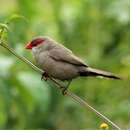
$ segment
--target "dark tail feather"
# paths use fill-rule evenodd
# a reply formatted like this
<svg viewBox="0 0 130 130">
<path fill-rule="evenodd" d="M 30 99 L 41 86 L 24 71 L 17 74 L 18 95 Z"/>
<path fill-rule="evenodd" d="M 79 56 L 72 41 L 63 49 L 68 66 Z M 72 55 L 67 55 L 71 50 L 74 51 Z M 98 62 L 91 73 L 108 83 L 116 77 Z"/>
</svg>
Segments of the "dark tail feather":
<svg viewBox="0 0 130 130">
<path fill-rule="evenodd" d="M 80 76 L 95 76 L 93 77 L 97 76 L 101 76 L 114 79 L 121 79 L 121 78 L 117 76 L 112 73 L 105 71 L 100 70 L 89 67 L 85 69 L 87 70 L 83 72 L 80 72 Z"/>
</svg>

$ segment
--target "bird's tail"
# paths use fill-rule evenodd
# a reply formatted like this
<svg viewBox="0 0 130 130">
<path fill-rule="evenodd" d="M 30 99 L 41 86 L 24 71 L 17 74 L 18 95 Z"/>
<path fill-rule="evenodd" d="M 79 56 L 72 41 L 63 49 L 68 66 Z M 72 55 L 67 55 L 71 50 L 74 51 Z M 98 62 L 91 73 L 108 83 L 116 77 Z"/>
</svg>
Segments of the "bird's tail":
<svg viewBox="0 0 130 130">
<path fill-rule="evenodd" d="M 89 67 L 87 67 L 86 71 L 84 71 L 80 72 L 80 76 L 95 76 L 93 77 L 98 76 L 100 76 L 114 79 L 121 79 L 121 78 L 110 72 L 105 71 L 93 68 Z"/>
</svg>

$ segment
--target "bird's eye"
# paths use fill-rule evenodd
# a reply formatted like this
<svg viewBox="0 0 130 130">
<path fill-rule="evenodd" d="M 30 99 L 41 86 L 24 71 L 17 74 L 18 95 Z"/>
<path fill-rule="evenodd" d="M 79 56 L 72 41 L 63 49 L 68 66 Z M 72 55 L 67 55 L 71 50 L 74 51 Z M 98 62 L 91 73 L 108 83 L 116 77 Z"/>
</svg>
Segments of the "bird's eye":
<svg viewBox="0 0 130 130">
<path fill-rule="evenodd" d="M 32 46 L 34 47 L 40 44 L 45 40 L 40 38 L 38 39 L 36 39 L 31 42 Z"/>
</svg>

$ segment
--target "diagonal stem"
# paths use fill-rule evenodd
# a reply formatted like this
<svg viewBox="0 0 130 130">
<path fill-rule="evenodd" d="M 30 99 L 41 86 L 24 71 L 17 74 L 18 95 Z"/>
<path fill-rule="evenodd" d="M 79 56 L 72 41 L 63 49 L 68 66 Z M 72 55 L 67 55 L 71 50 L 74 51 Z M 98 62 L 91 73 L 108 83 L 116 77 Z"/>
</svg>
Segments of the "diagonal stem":
<svg viewBox="0 0 130 130">
<path fill-rule="evenodd" d="M 41 74 L 44 72 L 39 68 L 36 66 L 31 62 L 24 57 L 19 55 L 10 47 L 6 44 L 1 41 L 0 44 L 2 46 L 14 55 L 19 59 L 28 65 L 33 69 Z"/>
<path fill-rule="evenodd" d="M 105 116 L 99 112 L 90 105 L 85 101 L 75 94 L 67 90 L 66 91 L 66 96 L 67 96 L 71 97 L 74 101 L 78 103 L 85 108 L 86 108 L 95 113 L 96 115 L 109 124 L 116 130 L 123 130 L 119 127 L 109 119 Z M 18 54 L 10 47 L 4 42 L 2 41 L 0 41 L 0 45 L 6 49 L 11 53 L 17 57 L 19 59 L 25 63 L 34 70 L 41 74 L 44 72 L 44 71 L 39 68 L 36 66 L 31 62 L 24 57 L 19 55 L 20 54 Z M 51 77 L 48 78 L 51 80 L 54 84 L 55 82 L 56 87 L 60 90 L 62 91 L 63 86 L 56 80 Z"/>
</svg>

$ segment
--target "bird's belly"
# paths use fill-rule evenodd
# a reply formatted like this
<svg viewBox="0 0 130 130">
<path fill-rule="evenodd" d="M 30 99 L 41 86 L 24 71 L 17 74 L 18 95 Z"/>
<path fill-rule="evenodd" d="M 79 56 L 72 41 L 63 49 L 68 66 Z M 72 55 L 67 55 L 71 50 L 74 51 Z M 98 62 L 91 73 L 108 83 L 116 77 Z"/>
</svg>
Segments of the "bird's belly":
<svg viewBox="0 0 130 130">
<path fill-rule="evenodd" d="M 47 73 L 54 78 L 62 80 L 67 80 L 72 79 L 78 76 L 79 75 L 78 70 L 78 68 L 75 68 L 77 67 L 73 65 L 65 62 L 56 61 L 52 59 L 48 59 L 46 62 L 45 60 L 42 66 L 42 69 Z"/>
</svg>

